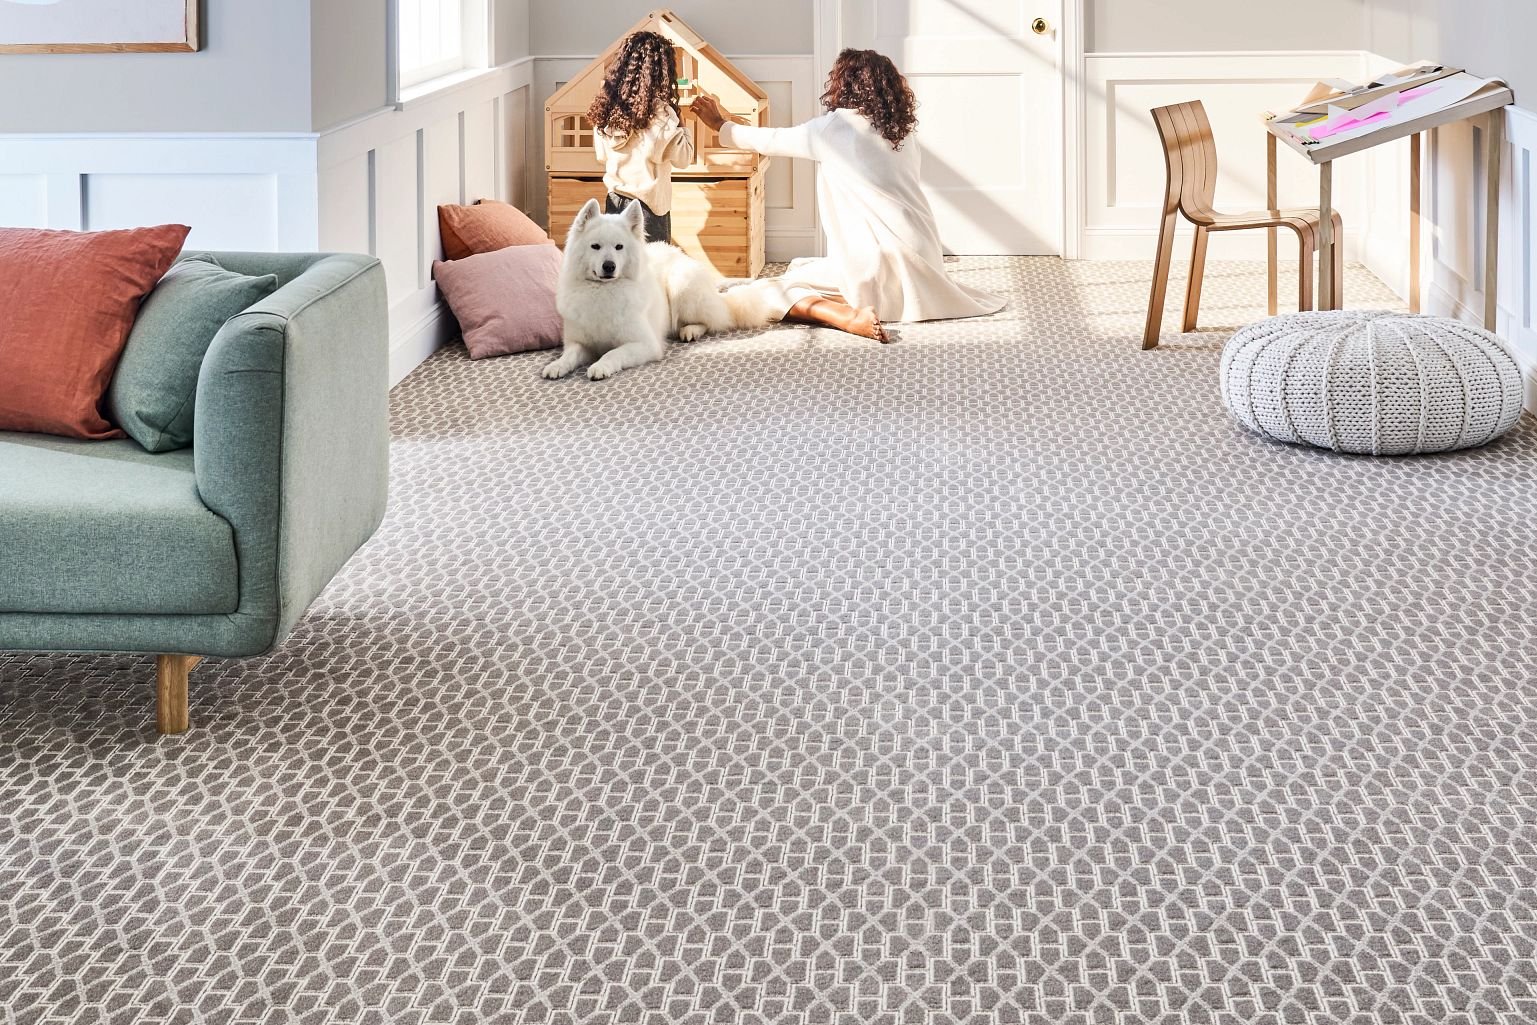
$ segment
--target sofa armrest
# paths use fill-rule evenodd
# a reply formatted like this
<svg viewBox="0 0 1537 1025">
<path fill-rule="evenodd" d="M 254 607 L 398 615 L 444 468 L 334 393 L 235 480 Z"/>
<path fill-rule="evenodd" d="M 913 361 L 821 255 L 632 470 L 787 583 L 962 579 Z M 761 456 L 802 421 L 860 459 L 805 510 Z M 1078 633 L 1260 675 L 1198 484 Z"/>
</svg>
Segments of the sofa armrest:
<svg viewBox="0 0 1537 1025">
<path fill-rule="evenodd" d="M 233 526 L 240 576 L 240 606 L 233 617 L 242 627 L 242 645 L 253 655 L 276 644 L 357 548 L 374 532 L 384 514 L 388 469 L 388 326 L 384 274 L 377 260 L 366 256 L 322 256 L 260 303 L 231 319 L 213 340 L 200 372 L 194 414 L 194 469 L 201 500 Z"/>
</svg>

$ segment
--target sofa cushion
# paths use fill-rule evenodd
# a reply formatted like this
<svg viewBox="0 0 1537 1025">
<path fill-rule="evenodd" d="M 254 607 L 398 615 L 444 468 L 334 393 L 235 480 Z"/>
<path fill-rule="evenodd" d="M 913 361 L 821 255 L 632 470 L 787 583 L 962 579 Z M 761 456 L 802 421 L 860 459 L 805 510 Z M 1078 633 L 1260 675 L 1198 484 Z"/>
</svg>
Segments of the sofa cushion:
<svg viewBox="0 0 1537 1025">
<path fill-rule="evenodd" d="M 95 442 L 21 434 L 0 434 L 0 612 L 95 614 L 190 614 L 233 613 L 238 607 L 238 574 L 231 525 L 204 507 L 195 484 L 191 449 L 152 456 L 129 439 Z"/>
<path fill-rule="evenodd" d="M 142 304 L 108 392 L 108 404 L 113 420 L 149 452 L 169 451 L 193 444 L 194 398 L 201 363 L 214 336 L 228 319 L 270 294 L 278 287 L 276 275 L 248 276 L 223 269 L 212 256 L 202 255 L 180 261 L 160 282 Z"/>
<path fill-rule="evenodd" d="M 181 224 L 148 228 L 87 233 L 40 229 L 0 228 L 0 429 L 97 439 L 123 436 L 102 415 L 105 393 L 141 301 L 173 263 L 189 230 Z"/>
</svg>

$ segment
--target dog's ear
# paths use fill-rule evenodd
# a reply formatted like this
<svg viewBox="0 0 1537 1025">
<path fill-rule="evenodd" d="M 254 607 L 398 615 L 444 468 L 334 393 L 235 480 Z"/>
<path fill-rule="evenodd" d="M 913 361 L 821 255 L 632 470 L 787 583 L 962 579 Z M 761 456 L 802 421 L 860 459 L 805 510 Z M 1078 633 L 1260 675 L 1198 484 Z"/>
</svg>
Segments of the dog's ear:
<svg viewBox="0 0 1537 1025">
<path fill-rule="evenodd" d="M 571 233 L 574 234 L 583 230 L 592 218 L 601 214 L 602 208 L 596 199 L 589 199 L 578 212 L 572 224 Z"/>
<path fill-rule="evenodd" d="M 636 200 L 628 203 L 623 212 L 626 226 L 642 243 L 646 240 L 646 235 L 644 215 L 644 210 L 640 201 Z"/>
</svg>

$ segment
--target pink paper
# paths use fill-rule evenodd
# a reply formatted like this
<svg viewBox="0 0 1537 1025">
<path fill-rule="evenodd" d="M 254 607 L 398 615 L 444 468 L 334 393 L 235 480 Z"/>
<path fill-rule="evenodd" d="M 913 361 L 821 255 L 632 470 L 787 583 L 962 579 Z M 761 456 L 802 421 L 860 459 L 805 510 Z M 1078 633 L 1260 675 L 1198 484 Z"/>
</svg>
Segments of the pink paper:
<svg viewBox="0 0 1537 1025">
<path fill-rule="evenodd" d="M 1357 128 L 1375 123 L 1391 116 L 1392 111 L 1381 111 L 1364 118 L 1344 117 L 1337 121 L 1321 123 L 1311 129 L 1311 135 L 1316 140 L 1322 140 Z M 1440 86 L 1433 83 L 1400 93 L 1397 98 L 1397 106 L 1413 101 L 1436 91 Z"/>
<path fill-rule="evenodd" d="M 1364 119 L 1345 118 L 1335 122 L 1327 122 L 1312 129 L 1312 137 L 1319 140 L 1383 120 L 1391 116 L 1391 112 L 1381 111 Z"/>
</svg>

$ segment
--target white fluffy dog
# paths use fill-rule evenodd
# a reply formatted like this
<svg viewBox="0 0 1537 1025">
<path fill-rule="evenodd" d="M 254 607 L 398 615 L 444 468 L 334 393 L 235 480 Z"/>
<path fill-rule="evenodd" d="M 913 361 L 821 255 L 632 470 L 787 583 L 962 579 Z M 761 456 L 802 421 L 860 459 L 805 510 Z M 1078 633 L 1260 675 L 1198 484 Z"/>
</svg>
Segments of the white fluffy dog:
<svg viewBox="0 0 1537 1025">
<path fill-rule="evenodd" d="M 641 205 L 632 202 L 622 214 L 604 214 L 597 200 L 589 200 L 578 213 L 567 239 L 556 305 L 564 321 L 562 354 L 543 369 L 543 377 L 556 380 L 585 365 L 589 379 L 601 381 L 629 368 L 660 360 L 665 355 L 665 338 L 670 336 L 689 343 L 709 332 L 756 326 L 766 323 L 769 313 L 748 289 L 722 295 L 714 272 L 667 243 L 645 243 Z"/>
</svg>

